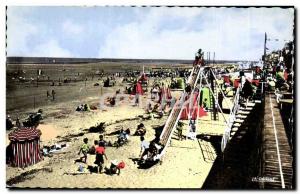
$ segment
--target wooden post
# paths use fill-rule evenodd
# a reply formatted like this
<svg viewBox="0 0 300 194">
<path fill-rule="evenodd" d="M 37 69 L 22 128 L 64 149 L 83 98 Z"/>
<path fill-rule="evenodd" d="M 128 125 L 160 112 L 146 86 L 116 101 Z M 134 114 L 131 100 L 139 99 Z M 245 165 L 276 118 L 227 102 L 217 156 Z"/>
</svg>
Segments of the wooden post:
<svg viewBox="0 0 300 194">
<path fill-rule="evenodd" d="M 36 80 L 37 86 L 38 88 L 38 83 L 39 73 L 39 69 L 37 69 L 37 73 Z"/>
<path fill-rule="evenodd" d="M 265 59 L 266 53 L 266 49 L 267 35 L 265 31 L 265 35 L 264 46 L 264 59 Z M 264 60 L 264 61 L 265 61 L 266 60 Z"/>
</svg>

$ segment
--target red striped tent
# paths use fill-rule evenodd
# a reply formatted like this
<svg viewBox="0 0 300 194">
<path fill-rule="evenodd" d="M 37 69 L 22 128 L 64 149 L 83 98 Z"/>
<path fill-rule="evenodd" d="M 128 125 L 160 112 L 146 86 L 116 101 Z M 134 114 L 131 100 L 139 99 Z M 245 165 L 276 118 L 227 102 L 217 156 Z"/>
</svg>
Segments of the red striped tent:
<svg viewBox="0 0 300 194">
<path fill-rule="evenodd" d="M 41 133 L 39 129 L 37 129 L 34 127 L 30 127 L 28 128 L 24 127 L 10 133 L 9 135 L 9 139 L 11 142 L 12 155 L 12 159 L 11 161 L 13 166 L 18 167 L 26 167 L 34 164 L 39 162 L 42 158 L 40 151 L 40 137 Z"/>
<path fill-rule="evenodd" d="M 131 91 L 131 95 L 140 94 L 138 95 L 143 95 L 144 93 L 142 85 L 140 82 L 141 81 L 137 82 L 134 86 L 134 88 L 132 92 Z"/>
<path fill-rule="evenodd" d="M 165 97 L 166 93 L 165 95 L 165 88 L 163 87 L 161 88 L 160 89 L 159 94 L 159 98 L 158 103 L 162 103 L 163 97 Z"/>
<path fill-rule="evenodd" d="M 167 99 L 172 99 L 172 97 L 171 92 L 169 86 L 166 90 L 166 95 Z"/>
<path fill-rule="evenodd" d="M 162 103 L 162 100 L 163 98 L 168 100 L 172 99 L 172 97 L 171 92 L 169 87 L 162 87 L 160 90 L 159 94 L 159 98 L 158 103 Z"/>
<path fill-rule="evenodd" d="M 193 104 L 190 108 L 190 99 L 188 98 L 184 105 L 184 107 L 182 111 L 180 119 L 183 120 L 187 120 L 189 119 L 189 115 L 191 115 L 191 119 L 195 120 L 196 118 L 197 120 L 197 112 L 199 117 L 206 116 L 207 114 L 202 107 L 197 106 L 197 100 L 198 94 L 196 91 L 193 96 L 192 104 Z"/>
<path fill-rule="evenodd" d="M 137 82 L 136 87 L 136 93 L 140 94 L 141 95 L 145 94 L 144 93 L 141 82 L 139 82 L 141 81 Z"/>
</svg>

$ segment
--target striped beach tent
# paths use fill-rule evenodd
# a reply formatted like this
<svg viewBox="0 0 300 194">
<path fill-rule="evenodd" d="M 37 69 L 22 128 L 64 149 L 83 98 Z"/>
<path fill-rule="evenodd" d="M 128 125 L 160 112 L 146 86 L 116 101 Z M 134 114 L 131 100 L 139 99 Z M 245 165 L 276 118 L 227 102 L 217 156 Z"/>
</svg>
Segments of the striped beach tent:
<svg viewBox="0 0 300 194">
<path fill-rule="evenodd" d="M 36 127 L 24 127 L 10 133 L 9 135 L 9 139 L 11 142 L 12 157 L 11 160 L 12 166 L 18 167 L 22 167 L 22 168 L 38 163 L 42 158 L 40 151 L 40 138 L 41 134 L 40 130 L 35 128 Z"/>
<path fill-rule="evenodd" d="M 160 90 L 159 94 L 159 98 L 158 103 L 162 103 L 166 101 L 164 100 L 168 100 L 168 101 L 172 99 L 172 97 L 171 92 L 169 87 L 162 87 Z"/>
<path fill-rule="evenodd" d="M 194 98 L 190 101 L 189 102 L 189 98 L 184 105 L 183 109 L 180 119 L 183 120 L 188 120 L 190 115 L 193 120 L 197 119 L 197 113 L 199 117 L 199 118 L 207 115 L 207 114 L 201 106 L 197 105 L 197 98 L 199 94 L 198 92 L 194 92 L 193 96 L 191 97 Z M 190 104 L 190 103 L 192 103 L 191 107 Z"/>
<path fill-rule="evenodd" d="M 144 93 L 142 85 L 140 81 L 138 83 L 137 81 L 136 88 L 136 93 L 140 94 L 141 95 L 145 94 Z"/>
<path fill-rule="evenodd" d="M 171 92 L 169 87 L 167 87 L 166 90 L 166 98 L 168 99 L 172 99 L 172 97 Z"/>
</svg>

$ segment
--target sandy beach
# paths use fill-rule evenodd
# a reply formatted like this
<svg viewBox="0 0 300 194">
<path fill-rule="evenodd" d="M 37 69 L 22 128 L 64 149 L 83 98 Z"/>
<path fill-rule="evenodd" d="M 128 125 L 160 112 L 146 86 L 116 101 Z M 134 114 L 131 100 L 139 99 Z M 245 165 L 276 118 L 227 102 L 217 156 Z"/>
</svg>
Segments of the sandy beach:
<svg viewBox="0 0 300 194">
<path fill-rule="evenodd" d="M 160 119 L 155 118 L 152 120 L 142 118 L 145 113 L 145 107 L 134 106 L 129 100 L 133 97 L 129 97 L 115 107 L 107 107 L 103 110 L 92 110 L 88 112 L 75 112 L 77 101 L 72 101 L 68 103 L 57 103 L 53 106 L 44 106 L 42 110 L 47 110 L 44 115 L 44 119 L 38 127 L 42 132 L 41 139 L 41 146 L 48 145 L 53 145 L 56 143 L 66 143 L 68 146 L 60 151 L 53 153 L 53 157 L 44 157 L 42 161 L 34 165 L 24 169 L 11 167 L 7 166 L 7 174 L 8 186 L 18 187 L 65 188 L 147 188 L 200 188 L 205 180 L 213 164 L 213 160 L 216 155 L 215 149 L 209 141 L 199 139 L 195 140 L 187 140 L 179 141 L 175 130 L 173 137 L 161 164 L 157 164 L 149 169 L 138 169 L 138 165 L 133 160 L 139 156 L 140 148 L 140 143 L 139 136 L 131 136 L 128 143 L 119 148 L 111 147 L 107 147 L 106 152 L 108 159 L 105 163 L 105 166 L 109 166 L 111 160 L 124 161 L 126 166 L 121 170 L 121 174 L 112 176 L 101 174 L 92 173 L 86 168 L 90 165 L 94 165 L 95 155 L 88 155 L 87 164 L 83 164 L 85 168 L 83 173 L 78 172 L 79 163 L 74 164 L 74 160 L 80 158 L 77 154 L 83 142 L 83 138 L 88 138 L 90 147 L 93 145 L 93 141 L 99 138 L 99 133 L 90 133 L 86 130 L 100 122 L 104 122 L 108 125 L 104 134 L 105 140 L 113 142 L 117 140 L 116 135 L 105 135 L 115 131 L 118 126 L 122 126 L 130 129 L 133 134 L 138 124 L 143 122 L 147 130 L 145 137 L 146 141 L 151 141 L 154 137 L 155 132 L 154 127 L 163 125 L 167 118 L 167 114 Z M 224 127 L 224 123 L 220 119 L 219 123 L 221 123 L 219 127 L 210 121 L 210 113 L 206 116 L 201 118 L 201 130 L 196 134 L 222 134 Z M 80 101 L 88 101 L 90 104 L 97 103 L 99 100 L 97 96 L 88 96 Z M 144 94 L 142 101 L 146 101 L 148 97 Z M 178 95 L 178 91 L 173 93 L 174 96 Z M 183 133 L 185 136 L 187 132 L 185 129 Z M 82 137 L 77 134 L 83 133 Z"/>
</svg>

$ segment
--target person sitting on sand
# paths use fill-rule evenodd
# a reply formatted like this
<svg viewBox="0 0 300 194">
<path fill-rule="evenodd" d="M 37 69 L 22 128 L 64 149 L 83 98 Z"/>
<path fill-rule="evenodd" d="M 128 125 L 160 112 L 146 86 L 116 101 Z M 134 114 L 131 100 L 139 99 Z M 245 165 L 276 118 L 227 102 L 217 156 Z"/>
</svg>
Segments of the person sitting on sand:
<svg viewBox="0 0 300 194">
<path fill-rule="evenodd" d="M 76 109 L 76 111 L 83 111 L 84 109 L 84 107 L 82 103 L 81 105 L 79 105 Z"/>
<path fill-rule="evenodd" d="M 149 145 L 149 149 L 147 159 L 150 160 L 155 160 L 155 158 L 154 158 L 158 153 L 158 148 L 155 142 L 153 140 Z"/>
<path fill-rule="evenodd" d="M 154 118 L 153 110 L 152 107 L 147 111 L 149 115 L 151 120 L 155 119 Z"/>
<path fill-rule="evenodd" d="M 183 138 L 182 132 L 183 130 L 183 123 L 180 121 L 179 120 L 177 127 L 178 136 L 178 140 L 181 141 Z"/>
<path fill-rule="evenodd" d="M 129 139 L 130 129 L 128 127 L 125 131 L 124 129 L 125 137 L 126 141 L 130 140 Z"/>
<path fill-rule="evenodd" d="M 84 138 L 83 142 L 85 143 L 81 146 L 81 147 L 78 154 L 79 156 L 82 151 L 83 155 L 82 157 L 80 157 L 80 160 L 84 159 L 84 163 L 86 163 L 87 159 L 87 154 L 89 150 L 88 142 L 88 138 Z"/>
<path fill-rule="evenodd" d="M 159 107 L 160 105 L 158 103 L 154 105 L 152 112 L 158 112 Z"/>
<path fill-rule="evenodd" d="M 96 149 L 96 155 L 95 162 L 94 162 L 97 166 L 97 172 L 101 174 L 102 173 L 102 169 L 104 162 L 104 156 L 106 160 L 108 160 L 106 155 L 105 152 L 105 148 L 103 142 L 101 142 L 100 144 L 99 142 L 99 146 Z"/>
<path fill-rule="evenodd" d="M 108 174 L 111 175 L 116 174 L 120 175 L 120 169 L 116 166 L 118 166 L 118 164 L 117 160 L 112 160 L 110 164 L 110 165 L 109 169 L 106 169 Z"/>
<path fill-rule="evenodd" d="M 99 135 L 99 145 L 100 143 L 103 144 L 104 148 L 107 144 L 108 143 L 104 140 L 104 136 L 103 135 Z"/>
<path fill-rule="evenodd" d="M 145 135 L 146 131 L 146 129 L 143 123 L 140 123 L 137 127 L 137 129 L 135 133 L 135 135 L 141 136 Z"/>
<path fill-rule="evenodd" d="M 167 114 L 168 113 L 167 109 L 167 105 L 169 104 L 165 103 L 161 105 L 161 112 L 163 112 L 163 114 Z"/>
<path fill-rule="evenodd" d="M 117 160 L 112 160 L 111 163 L 110 168 L 106 168 L 107 173 L 110 175 L 111 175 L 115 174 L 120 175 L 120 170 L 122 166 L 119 164 L 118 164 Z M 124 161 L 123 163 L 125 164 Z"/>
<path fill-rule="evenodd" d="M 10 116 L 11 115 L 7 115 L 6 122 L 6 130 L 9 130 L 14 127 L 12 120 Z"/>
<path fill-rule="evenodd" d="M 129 137 L 130 130 L 129 129 L 129 128 L 125 130 L 122 128 L 119 134 L 118 139 L 118 143 L 121 144 L 123 142 L 128 141 Z"/>
<path fill-rule="evenodd" d="M 90 108 L 88 104 L 84 104 L 84 109 L 83 107 L 84 111 L 90 111 Z"/>
<path fill-rule="evenodd" d="M 110 98 L 109 102 L 111 106 L 114 106 L 116 103 L 116 99 L 117 98 L 114 97 Z"/>
<path fill-rule="evenodd" d="M 96 140 L 95 139 L 94 144 L 89 150 L 89 154 L 93 154 L 93 156 L 96 152 L 96 148 L 97 148 L 99 144 L 98 140 Z"/>
<path fill-rule="evenodd" d="M 117 174 L 119 175 L 120 173 L 120 169 L 117 168 L 118 163 L 116 162 L 118 161 L 115 160 L 111 161 L 111 165 L 109 169 L 109 173 L 110 175 Z"/>
<path fill-rule="evenodd" d="M 141 161 L 146 154 L 147 156 L 147 153 L 149 149 L 149 142 L 146 141 L 144 137 L 145 136 L 141 136 L 140 138 L 141 142 L 141 148 L 139 156 L 141 159 Z"/>
<path fill-rule="evenodd" d="M 152 104 L 149 102 L 147 105 L 146 113 L 151 114 L 153 109 Z"/>
<path fill-rule="evenodd" d="M 117 143 L 120 145 L 124 144 L 128 139 L 129 137 L 127 133 L 126 134 L 126 130 L 125 132 L 123 128 L 120 130 L 120 134 L 119 132 Z"/>
<path fill-rule="evenodd" d="M 158 86 L 155 86 L 155 87 L 151 89 L 151 99 L 154 100 L 158 100 L 159 96 L 158 98 L 158 93 L 160 89 Z"/>
<path fill-rule="evenodd" d="M 154 140 L 150 142 L 149 147 L 149 148 L 146 155 L 143 156 L 143 159 L 147 161 L 155 161 L 159 159 L 160 159 L 159 151 L 160 151 L 162 147 L 158 142 L 160 140 L 155 139 Z"/>
</svg>

